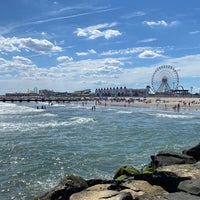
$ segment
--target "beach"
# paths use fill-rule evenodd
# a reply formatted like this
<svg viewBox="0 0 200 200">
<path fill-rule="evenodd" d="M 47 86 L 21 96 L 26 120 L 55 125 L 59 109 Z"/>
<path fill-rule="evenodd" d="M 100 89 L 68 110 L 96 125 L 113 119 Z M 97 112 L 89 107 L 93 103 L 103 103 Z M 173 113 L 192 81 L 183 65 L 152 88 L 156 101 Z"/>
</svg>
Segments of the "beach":
<svg viewBox="0 0 200 200">
<path fill-rule="evenodd" d="M 164 109 L 171 109 L 175 110 L 184 109 L 195 109 L 199 110 L 200 108 L 200 98 L 190 97 L 149 97 L 145 98 L 141 97 L 136 97 L 138 98 L 116 98 L 118 99 L 109 98 L 105 101 L 101 101 L 100 104 L 114 106 L 120 105 L 118 106 L 123 106 L 150 107 L 154 107 Z"/>
</svg>

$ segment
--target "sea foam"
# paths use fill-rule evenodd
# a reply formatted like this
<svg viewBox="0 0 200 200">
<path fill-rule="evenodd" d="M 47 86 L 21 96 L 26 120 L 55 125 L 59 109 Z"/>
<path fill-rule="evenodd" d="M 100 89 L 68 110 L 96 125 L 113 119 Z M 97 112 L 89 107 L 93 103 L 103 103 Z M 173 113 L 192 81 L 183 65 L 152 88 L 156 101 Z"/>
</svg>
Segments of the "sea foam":
<svg viewBox="0 0 200 200">
<path fill-rule="evenodd" d="M 167 118 L 182 119 L 191 119 L 195 117 L 196 116 L 188 115 L 183 115 L 179 114 L 181 115 L 175 114 L 169 114 L 159 113 L 154 115 L 157 117 L 162 118 Z"/>
</svg>

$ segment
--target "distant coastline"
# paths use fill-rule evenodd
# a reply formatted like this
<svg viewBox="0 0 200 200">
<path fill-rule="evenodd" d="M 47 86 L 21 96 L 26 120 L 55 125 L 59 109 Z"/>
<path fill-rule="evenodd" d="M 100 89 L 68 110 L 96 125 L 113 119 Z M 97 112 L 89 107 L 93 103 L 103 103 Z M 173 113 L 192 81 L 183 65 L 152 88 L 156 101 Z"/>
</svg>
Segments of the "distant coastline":
<svg viewBox="0 0 200 200">
<path fill-rule="evenodd" d="M 93 95 L 88 96 L 82 95 L 84 96 L 62 97 L 55 97 L 33 96 L 6 96 L 2 95 L 1 97 L 0 95 L 0 102 L 37 102 L 45 102 L 52 103 L 50 102 L 64 103 L 68 103 L 76 101 L 76 102 L 81 101 L 93 101 L 95 105 L 99 105 L 122 106 L 153 107 L 165 109 L 173 109 L 178 111 L 180 109 L 200 109 L 200 97 L 198 96 L 185 97 L 185 96 L 176 97 L 172 96 L 171 97 L 165 96 L 160 97 L 158 96 L 150 96 L 145 98 L 143 97 L 115 97 L 117 98 L 111 97 L 97 97 Z"/>
</svg>

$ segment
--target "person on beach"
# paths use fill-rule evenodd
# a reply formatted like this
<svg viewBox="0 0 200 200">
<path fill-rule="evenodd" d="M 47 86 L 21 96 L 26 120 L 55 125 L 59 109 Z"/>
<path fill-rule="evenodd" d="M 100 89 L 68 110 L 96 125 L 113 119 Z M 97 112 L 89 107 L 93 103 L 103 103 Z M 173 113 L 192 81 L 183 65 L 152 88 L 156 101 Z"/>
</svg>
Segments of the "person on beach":
<svg viewBox="0 0 200 200">
<path fill-rule="evenodd" d="M 177 107 L 178 113 L 180 109 L 180 104 L 178 104 Z"/>
</svg>

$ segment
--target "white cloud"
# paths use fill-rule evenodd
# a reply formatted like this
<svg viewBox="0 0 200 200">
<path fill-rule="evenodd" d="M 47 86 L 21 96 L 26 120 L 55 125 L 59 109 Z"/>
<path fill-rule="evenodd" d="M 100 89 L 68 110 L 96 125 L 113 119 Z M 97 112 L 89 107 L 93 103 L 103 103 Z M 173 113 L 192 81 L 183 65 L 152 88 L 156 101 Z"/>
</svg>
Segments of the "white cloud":
<svg viewBox="0 0 200 200">
<path fill-rule="evenodd" d="M 17 47 L 15 42 L 10 38 L 5 38 L 2 36 L 0 36 L 0 52 L 7 52 L 20 51 L 18 47 Z M 13 39 L 15 39 L 14 37 Z"/>
<path fill-rule="evenodd" d="M 123 59 L 121 58 L 107 58 L 103 59 L 93 59 L 95 60 L 90 59 L 82 60 L 78 61 L 70 62 L 67 66 L 61 63 L 57 67 L 53 67 L 50 69 L 49 69 L 52 73 L 63 74 L 68 79 L 72 79 L 76 78 L 76 81 L 84 77 L 89 81 L 90 78 L 93 78 L 94 75 L 104 75 L 107 77 L 121 73 L 122 67 L 120 66 L 123 66 Z"/>
<path fill-rule="evenodd" d="M 79 56 L 86 56 L 92 54 L 96 54 L 97 52 L 93 49 L 91 49 L 85 52 L 76 52 L 76 55 Z"/>
<path fill-rule="evenodd" d="M 160 26 L 166 27 L 178 25 L 180 23 L 177 21 L 173 21 L 169 23 L 168 23 L 164 20 L 161 20 L 157 21 L 144 21 L 143 24 L 144 24 L 151 27 Z"/>
<path fill-rule="evenodd" d="M 15 56 L 14 55 L 13 60 L 15 63 L 28 64 L 26 65 L 32 64 L 32 61 L 30 59 L 20 56 Z"/>
<path fill-rule="evenodd" d="M 22 88 L 24 89 L 24 85 L 30 88 L 34 88 L 35 86 L 52 89 L 59 91 L 63 90 L 68 91 L 78 90 L 82 88 L 90 88 L 93 90 L 99 87 L 111 87 L 115 85 L 121 86 L 122 85 L 133 88 L 144 87 L 150 84 L 152 75 L 156 68 L 161 65 L 168 64 L 174 66 L 178 71 L 180 78 L 180 84 L 184 86 L 181 81 L 182 78 L 200 77 L 200 70 L 199 66 L 200 58 L 200 54 L 198 55 L 194 55 L 177 58 L 166 58 L 160 63 L 146 67 L 142 66 L 137 66 L 132 63 L 131 68 L 126 65 L 133 58 L 125 57 L 110 58 L 98 59 L 88 59 L 76 61 L 71 60 L 66 66 L 65 61 L 70 60 L 70 57 L 66 56 L 61 56 L 56 59 L 60 62 L 57 66 L 53 66 L 49 68 L 45 68 L 41 66 L 37 66 L 28 58 L 20 56 L 15 56 L 10 60 L 0 58 L 0 70 L 1 84 L 9 84 L 18 92 L 22 81 L 25 80 Z M 161 52 L 157 51 L 148 52 L 143 50 L 144 56 L 153 57 L 156 53 L 160 55 Z"/>
<path fill-rule="evenodd" d="M 0 36 L 0 52 L 12 52 L 16 51 L 20 52 L 22 50 L 31 51 L 39 53 L 46 54 L 56 52 L 61 52 L 62 50 L 62 48 L 58 46 L 55 45 L 49 41 L 44 39 L 42 40 L 30 38 L 20 38 L 14 37 L 10 38 L 6 38 L 2 36 Z"/>
<path fill-rule="evenodd" d="M 104 52 L 100 55 L 106 56 L 111 55 L 124 55 L 137 53 L 142 51 L 146 49 L 147 48 L 149 47 L 133 47 L 135 48 L 131 48 L 116 50 L 110 50 L 106 52 Z"/>
<path fill-rule="evenodd" d="M 156 38 L 148 38 L 146 39 L 137 41 L 137 43 L 146 43 L 153 42 L 157 40 Z"/>
<path fill-rule="evenodd" d="M 157 52 L 150 50 L 146 50 L 144 51 L 137 56 L 140 58 L 152 58 L 161 57 L 162 55 Z"/>
<path fill-rule="evenodd" d="M 159 47 L 153 47 L 155 48 L 149 47 L 135 47 L 131 48 L 116 50 L 110 50 L 106 52 L 104 52 L 100 55 L 106 56 L 111 55 L 124 55 L 133 54 L 140 53 L 146 51 L 147 51 L 148 54 L 148 51 L 152 51 L 152 52 L 154 51 L 155 52 L 156 50 L 157 54 L 160 50 L 160 52 L 164 51 Z"/>
<path fill-rule="evenodd" d="M 30 59 L 24 57 L 18 56 L 13 56 L 11 60 L 1 59 L 0 60 L 1 65 L 0 66 L 0 77 L 3 79 L 5 79 L 9 77 L 16 78 L 16 77 L 21 78 L 25 76 L 27 75 L 25 74 L 29 74 L 30 77 L 33 76 L 36 71 L 36 65 L 34 65 Z"/>
<path fill-rule="evenodd" d="M 72 57 L 64 56 L 60 56 L 59 58 L 58 56 L 56 60 L 59 62 L 64 62 L 73 61 L 73 58 Z"/>
<path fill-rule="evenodd" d="M 199 34 L 200 34 L 200 31 L 192 31 L 188 33 L 192 35 Z"/>
<path fill-rule="evenodd" d="M 41 40 L 29 38 L 22 38 L 18 40 L 17 41 L 19 45 L 19 48 L 22 48 L 36 52 L 47 54 L 46 53 L 56 52 L 60 52 L 62 51 L 61 47 L 57 46 L 56 46 L 52 43 L 50 41 L 43 39 L 45 40 Z"/>
<path fill-rule="evenodd" d="M 198 55 L 182 56 L 184 57 L 174 58 L 168 59 L 167 62 L 172 65 L 179 69 L 180 70 L 178 70 L 181 77 L 200 77 L 200 69 L 199 65 L 200 61 L 200 54 L 196 54 Z"/>
<path fill-rule="evenodd" d="M 94 26 L 90 26 L 85 28 L 77 28 L 77 30 L 75 32 L 78 37 L 85 37 L 92 40 L 100 37 L 104 37 L 105 39 L 109 39 L 114 37 L 122 35 L 118 30 L 114 30 L 110 29 L 108 29 L 117 25 L 117 23 L 113 22 L 115 23 L 111 23 L 99 24 Z"/>
<path fill-rule="evenodd" d="M 119 36 L 122 34 L 117 30 L 107 30 L 103 32 L 103 34 L 105 38 L 105 39 L 109 39 L 113 37 Z"/>
<path fill-rule="evenodd" d="M 121 17 L 121 18 L 128 19 L 129 19 L 142 16 L 146 15 L 146 13 L 142 11 L 138 11 L 136 12 L 130 13 Z"/>
</svg>

